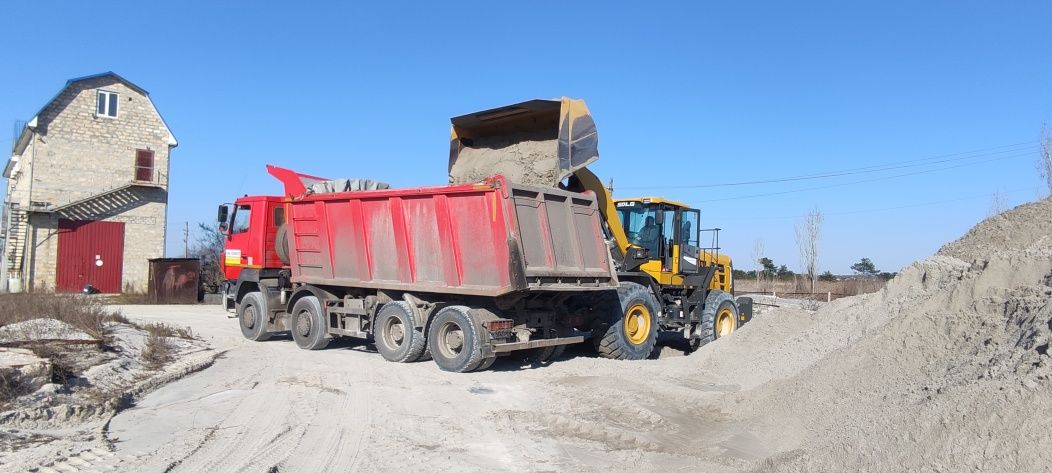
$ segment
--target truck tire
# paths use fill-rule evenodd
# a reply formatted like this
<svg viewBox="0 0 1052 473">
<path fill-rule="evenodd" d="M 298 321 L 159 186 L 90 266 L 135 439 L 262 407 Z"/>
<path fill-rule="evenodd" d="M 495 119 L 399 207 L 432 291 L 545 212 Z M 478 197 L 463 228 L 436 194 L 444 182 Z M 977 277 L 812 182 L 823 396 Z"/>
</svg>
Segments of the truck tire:
<svg viewBox="0 0 1052 473">
<path fill-rule="evenodd" d="M 658 316 L 660 309 L 657 299 L 649 288 L 633 282 L 622 282 L 616 293 L 616 299 L 612 292 L 599 306 L 600 317 L 606 317 L 593 330 L 593 342 L 599 354 L 607 358 L 623 360 L 640 360 L 648 358 L 656 345 L 658 332 Z"/>
<path fill-rule="evenodd" d="M 481 349 L 482 341 L 479 326 L 470 314 L 468 307 L 455 305 L 443 308 L 436 314 L 431 322 L 427 339 L 431 355 L 436 364 L 443 370 L 454 372 L 469 372 L 478 368 L 484 360 Z"/>
<path fill-rule="evenodd" d="M 496 356 L 491 356 L 493 357 L 483 359 L 479 366 L 475 371 L 483 371 L 489 369 L 495 362 L 497 358 Z"/>
<path fill-rule="evenodd" d="M 535 356 L 538 362 L 544 363 L 550 361 L 556 360 L 563 355 L 566 349 L 567 345 L 557 345 L 537 349 Z"/>
<path fill-rule="evenodd" d="M 413 310 L 409 303 L 402 301 L 398 301 L 384 304 L 378 313 L 375 321 L 374 340 L 377 351 L 388 361 L 403 363 L 416 361 L 423 355 L 426 345 L 426 336 L 422 331 L 418 331 Z"/>
<path fill-rule="evenodd" d="M 284 264 L 289 264 L 289 247 L 287 235 L 288 230 L 286 224 L 281 224 L 276 232 L 275 243 L 275 251 L 280 261 Z"/>
<path fill-rule="evenodd" d="M 546 347 L 538 348 L 530 350 L 528 357 L 536 362 L 543 363 L 557 359 L 563 355 L 568 345 L 556 345 Z M 566 337 L 572 335 L 572 330 L 562 329 L 552 329 L 547 338 L 553 338 Z"/>
<path fill-rule="evenodd" d="M 257 291 L 245 294 L 240 303 L 237 304 L 236 311 L 243 336 L 247 339 L 255 341 L 265 341 L 271 338 L 271 333 L 267 331 L 267 319 L 266 306 L 261 293 Z"/>
<path fill-rule="evenodd" d="M 717 339 L 732 334 L 739 326 L 738 309 L 731 295 L 719 290 L 713 290 L 708 295 L 700 316 L 700 321 L 691 339 L 691 348 L 696 349 Z"/>
<path fill-rule="evenodd" d="M 308 350 L 317 350 L 325 348 L 330 341 L 327 329 L 327 325 L 320 302 L 316 296 L 311 295 L 303 297 L 296 301 L 289 316 L 289 327 L 295 342 L 300 348 Z"/>
</svg>

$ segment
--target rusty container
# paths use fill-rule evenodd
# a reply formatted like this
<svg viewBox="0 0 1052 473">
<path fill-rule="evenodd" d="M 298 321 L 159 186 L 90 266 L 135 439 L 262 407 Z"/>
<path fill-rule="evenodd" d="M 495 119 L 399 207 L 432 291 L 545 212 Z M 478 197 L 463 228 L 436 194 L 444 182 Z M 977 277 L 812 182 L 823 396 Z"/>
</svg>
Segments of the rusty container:
<svg viewBox="0 0 1052 473">
<path fill-rule="evenodd" d="M 201 291 L 200 277 L 201 265 L 200 258 L 157 258 L 148 260 L 150 267 L 148 289 L 148 298 L 152 303 L 161 304 L 194 304 L 198 302 Z"/>
</svg>

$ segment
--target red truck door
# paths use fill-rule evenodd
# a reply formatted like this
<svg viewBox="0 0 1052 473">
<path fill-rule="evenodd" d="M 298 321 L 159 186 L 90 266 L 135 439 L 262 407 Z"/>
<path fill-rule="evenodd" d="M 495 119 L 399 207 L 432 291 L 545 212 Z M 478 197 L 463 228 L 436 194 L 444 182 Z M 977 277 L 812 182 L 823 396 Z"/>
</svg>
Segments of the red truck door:
<svg viewBox="0 0 1052 473">
<path fill-rule="evenodd" d="M 242 268 L 247 267 L 257 267 L 261 262 L 254 249 L 259 247 L 252 241 L 259 238 L 257 232 L 252 231 L 253 227 L 252 223 L 255 204 L 250 202 L 235 204 L 228 232 L 223 258 L 225 276 L 230 280 L 236 280 Z"/>
</svg>

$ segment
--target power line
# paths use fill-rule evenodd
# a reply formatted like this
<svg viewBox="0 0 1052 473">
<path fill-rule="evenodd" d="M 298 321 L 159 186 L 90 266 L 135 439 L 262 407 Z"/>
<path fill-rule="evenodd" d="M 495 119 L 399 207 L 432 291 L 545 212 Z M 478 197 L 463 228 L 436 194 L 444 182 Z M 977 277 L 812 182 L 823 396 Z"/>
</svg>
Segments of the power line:
<svg viewBox="0 0 1052 473">
<path fill-rule="evenodd" d="M 847 215 L 863 213 L 870 213 L 911 208 L 945 204 L 980 198 L 989 198 L 991 194 L 987 193 L 985 194 L 977 194 L 936 201 L 902 205 L 898 206 L 868 209 L 853 210 L 837 212 L 822 212 L 822 216 L 830 216 Z M 793 216 L 775 216 L 738 218 L 732 217 L 726 220 L 764 220 L 787 219 L 796 219 L 805 217 L 805 215 L 797 215 Z M 1006 194 L 1013 194 L 1033 190 L 1033 188 L 1018 188 L 999 192 Z"/>
<path fill-rule="evenodd" d="M 1028 154 L 1017 154 L 978 161 L 960 164 L 953 166 L 945 166 L 937 168 L 879 177 L 842 183 L 819 186 L 775 192 L 763 193 L 739 196 L 715 199 L 702 200 L 697 202 L 720 202 L 781 195 L 846 186 L 892 179 L 941 171 L 1008 159 L 1023 157 L 1028 156 Z"/>
<path fill-rule="evenodd" d="M 1036 150 L 1038 146 L 1033 142 L 1024 142 L 964 152 L 940 155 L 933 157 L 839 170 L 815 174 L 757 180 L 722 183 L 679 185 L 619 186 L 620 189 L 681 189 L 727 187 L 811 180 L 888 171 L 892 170 L 926 166 L 950 162 L 959 162 L 994 155 Z"/>
</svg>

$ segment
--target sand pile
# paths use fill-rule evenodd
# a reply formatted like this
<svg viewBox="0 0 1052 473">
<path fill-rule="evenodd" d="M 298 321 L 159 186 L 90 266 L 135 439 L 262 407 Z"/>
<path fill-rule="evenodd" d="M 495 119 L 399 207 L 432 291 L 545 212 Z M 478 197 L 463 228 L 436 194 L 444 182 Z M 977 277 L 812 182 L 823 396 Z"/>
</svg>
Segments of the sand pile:
<svg viewBox="0 0 1052 473">
<path fill-rule="evenodd" d="M 53 340 L 74 341 L 95 341 L 94 337 L 80 330 L 68 323 L 59 320 L 48 318 L 36 318 L 0 327 L 0 344 L 16 344 L 22 342 L 36 342 Z"/>
<path fill-rule="evenodd" d="M 1052 200 L 1046 198 L 984 221 L 959 240 L 945 246 L 937 255 L 908 267 L 880 293 L 831 304 L 813 314 L 811 322 L 796 328 L 794 333 L 741 361 L 756 363 L 758 372 L 729 376 L 747 390 L 734 416 L 783 427 L 767 427 L 769 436 L 800 431 L 792 446 L 756 465 L 757 470 L 802 471 L 864 470 L 915 471 L 958 471 L 971 468 L 993 471 L 1040 471 L 1052 463 L 1052 364 L 1047 353 L 1052 327 Z M 717 352 L 695 358 L 694 362 L 721 356 Z M 727 344 L 712 347 L 717 351 Z"/>
<path fill-rule="evenodd" d="M 607 453 L 602 460 L 645 469 L 727 471 L 1045 471 L 1052 462 L 1052 366 L 1047 352 L 1052 333 L 1052 198 L 986 220 L 934 256 L 907 267 L 879 293 L 837 300 L 814 312 L 782 307 L 763 314 L 731 337 L 720 339 L 688 357 L 672 357 L 631 366 L 605 359 L 582 360 L 571 372 L 549 378 L 537 402 L 546 407 L 540 411 L 504 411 L 498 416 L 511 429 Z M 600 460 L 583 454 L 576 461 L 591 465 Z"/>
<path fill-rule="evenodd" d="M 557 154 L 557 138 L 548 133 L 518 133 L 505 136 L 473 140 L 461 150 L 457 161 L 450 171 L 450 184 L 479 183 L 490 177 L 499 174 L 516 183 L 546 186 L 556 186 L 559 181 L 559 166 Z"/>
</svg>

